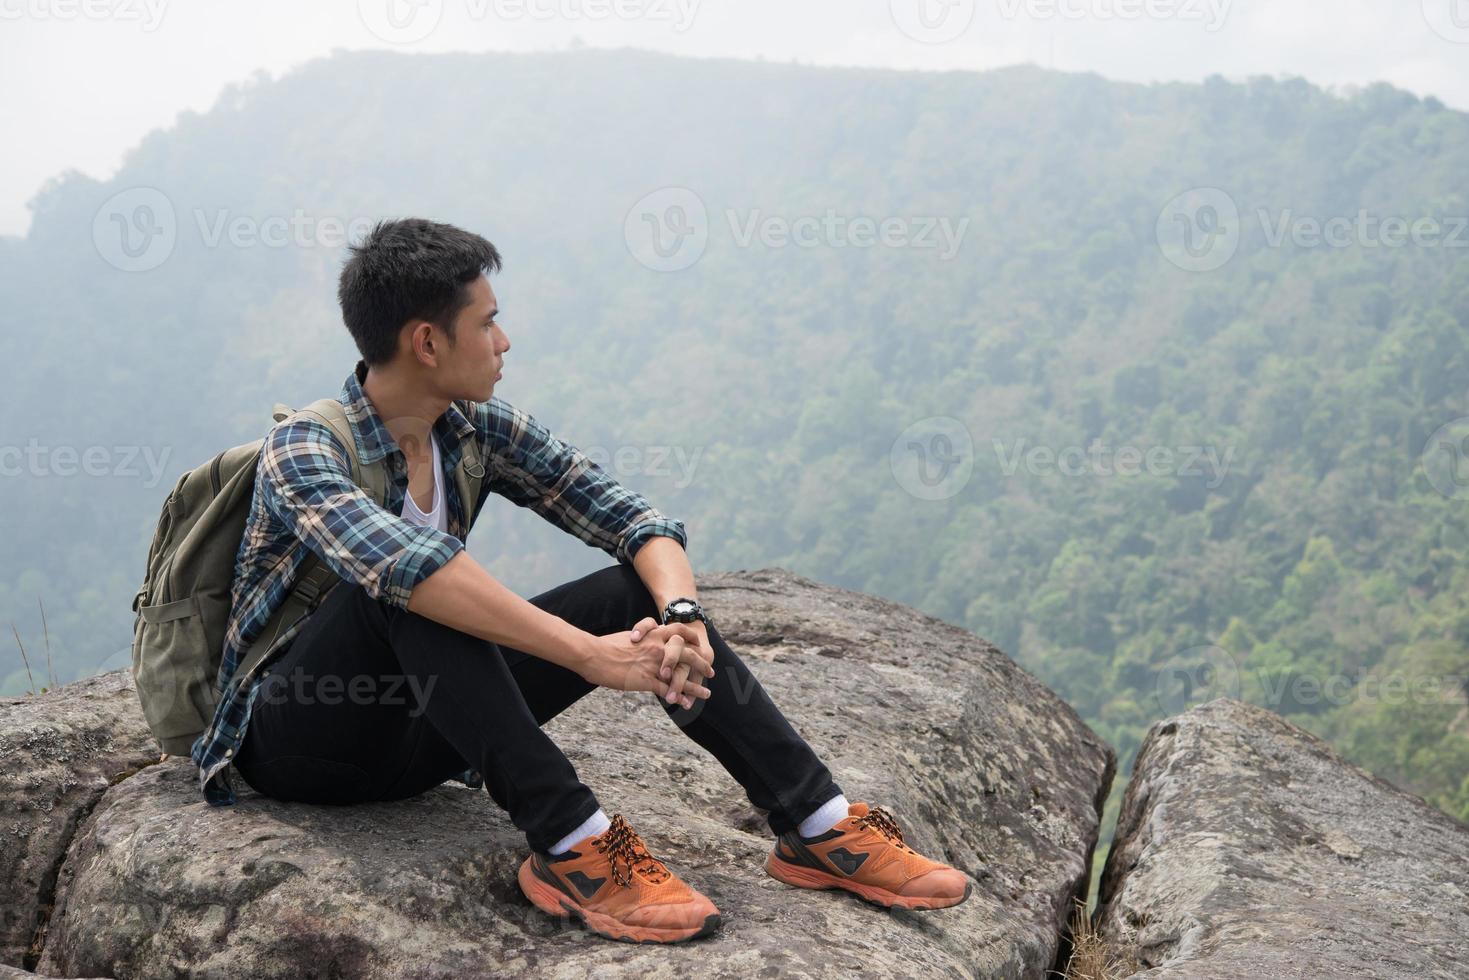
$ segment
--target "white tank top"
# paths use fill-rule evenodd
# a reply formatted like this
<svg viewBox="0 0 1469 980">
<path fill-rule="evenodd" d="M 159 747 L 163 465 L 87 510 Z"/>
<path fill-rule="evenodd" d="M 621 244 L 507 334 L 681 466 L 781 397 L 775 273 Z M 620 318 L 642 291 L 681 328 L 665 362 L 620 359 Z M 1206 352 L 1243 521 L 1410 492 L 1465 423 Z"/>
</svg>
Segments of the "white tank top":
<svg viewBox="0 0 1469 980">
<path fill-rule="evenodd" d="M 434 480 L 434 489 L 431 513 L 425 514 L 415 503 L 412 493 L 405 491 L 404 503 L 400 516 L 412 523 L 436 528 L 447 533 L 447 512 L 439 443 L 437 437 L 430 432 L 430 439 L 432 450 L 432 469 Z"/>
</svg>

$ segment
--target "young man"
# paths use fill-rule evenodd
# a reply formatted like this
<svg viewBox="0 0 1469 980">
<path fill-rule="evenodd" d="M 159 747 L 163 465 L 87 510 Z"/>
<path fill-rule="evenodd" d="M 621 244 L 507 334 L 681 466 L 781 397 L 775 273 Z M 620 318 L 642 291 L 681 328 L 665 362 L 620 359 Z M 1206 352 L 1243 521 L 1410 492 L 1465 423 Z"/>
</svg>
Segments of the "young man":
<svg viewBox="0 0 1469 980">
<path fill-rule="evenodd" d="M 211 804 L 233 803 L 227 772 L 231 762 L 253 789 L 274 798 L 335 804 L 408 798 L 452 778 L 484 787 L 526 837 L 531 851 L 518 872 L 521 889 L 536 906 L 613 939 L 673 942 L 710 934 L 720 923 L 719 910 L 654 857 L 621 813 L 609 817 L 541 725 L 596 687 L 651 691 L 683 731 L 722 763 L 766 816 L 777 840 L 764 866 L 770 874 L 797 887 L 846 889 L 880 905 L 924 909 L 956 905 L 970 894 L 965 874 L 911 850 L 890 813 L 846 800 L 827 768 L 789 723 L 699 606 L 682 527 L 494 392 L 510 348 L 487 275 L 500 269 L 499 253 L 484 238 L 448 225 L 413 219 L 379 223 L 347 260 L 338 283 L 343 318 L 362 356 L 340 393 L 354 441 L 344 446 L 328 425 L 306 416 L 273 426 L 262 449 L 254 498 L 236 564 L 217 713 L 191 753 Z M 618 563 L 525 601 L 497 581 L 463 549 L 471 524 L 490 490 L 526 507 L 616 559 Z M 251 677 L 235 676 L 241 657 L 290 590 L 309 551 L 342 579 L 296 627 L 285 631 Z M 461 500 L 455 472 L 470 441 L 486 470 L 476 501 Z M 362 468 L 388 466 L 386 508 L 353 481 L 352 453 Z"/>
</svg>

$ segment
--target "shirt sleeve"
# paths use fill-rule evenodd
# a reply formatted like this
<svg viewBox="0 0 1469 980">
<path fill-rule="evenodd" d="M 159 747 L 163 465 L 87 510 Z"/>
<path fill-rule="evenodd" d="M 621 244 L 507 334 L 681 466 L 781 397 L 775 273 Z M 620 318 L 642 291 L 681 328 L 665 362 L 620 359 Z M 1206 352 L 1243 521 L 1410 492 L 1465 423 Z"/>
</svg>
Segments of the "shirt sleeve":
<svg viewBox="0 0 1469 980">
<path fill-rule="evenodd" d="M 658 511 L 642 495 L 618 483 L 582 451 L 562 441 L 528 413 L 494 396 L 477 406 L 476 428 L 486 434 L 487 458 L 493 467 L 491 489 L 520 506 L 529 508 L 567 532 L 604 551 L 622 563 L 630 564 L 637 551 L 656 535 L 670 537 L 686 548 L 687 540 L 683 523 Z"/>
<path fill-rule="evenodd" d="M 353 481 L 346 450 L 329 427 L 312 418 L 299 418 L 277 424 L 266 437 L 257 473 L 267 507 L 339 577 L 362 585 L 369 595 L 406 609 L 413 588 L 465 547 L 460 539 L 432 527 L 416 525 L 385 509 Z"/>
</svg>

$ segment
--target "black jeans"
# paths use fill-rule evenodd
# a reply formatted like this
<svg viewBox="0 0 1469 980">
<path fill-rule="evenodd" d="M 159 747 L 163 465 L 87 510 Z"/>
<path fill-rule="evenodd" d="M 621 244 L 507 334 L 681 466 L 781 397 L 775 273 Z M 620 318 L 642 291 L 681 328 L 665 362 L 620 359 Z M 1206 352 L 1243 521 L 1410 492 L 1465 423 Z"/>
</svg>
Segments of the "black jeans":
<svg viewBox="0 0 1469 980">
<path fill-rule="evenodd" d="M 573 671 L 533 655 L 477 638 L 371 596 L 357 583 L 342 582 L 330 591 L 291 644 L 267 667 L 234 765 L 246 782 L 260 793 L 279 799 L 334 804 L 401 799 L 415 796 L 471 768 L 482 774 L 487 791 L 534 848 L 544 851 L 597 811 L 598 802 L 559 747 L 539 726 L 597 687 Z M 705 681 L 712 695 L 685 710 L 650 693 L 687 735 L 714 756 L 739 783 L 775 833 L 783 833 L 840 791 L 829 771 L 714 627 L 708 629 L 716 674 Z M 632 566 L 620 563 L 556 587 L 528 601 L 596 636 L 624 630 L 658 609 Z M 637 731 L 607 734 L 637 743 Z"/>
</svg>

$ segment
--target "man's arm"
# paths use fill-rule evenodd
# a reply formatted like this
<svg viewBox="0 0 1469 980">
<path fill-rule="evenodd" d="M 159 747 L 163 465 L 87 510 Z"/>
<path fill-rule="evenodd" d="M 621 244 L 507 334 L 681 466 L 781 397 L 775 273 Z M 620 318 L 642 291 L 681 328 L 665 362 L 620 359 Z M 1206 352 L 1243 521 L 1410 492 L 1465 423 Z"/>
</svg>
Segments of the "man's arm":
<svg viewBox="0 0 1469 980">
<path fill-rule="evenodd" d="M 660 612 L 672 599 L 680 597 L 698 598 L 695 587 L 693 573 L 685 550 L 672 537 L 657 537 L 649 540 L 635 554 L 633 564 L 640 578 L 651 594 Z"/>
<path fill-rule="evenodd" d="M 415 524 L 385 509 L 353 481 L 346 451 L 329 428 L 309 418 L 274 427 L 262 451 L 259 474 L 270 510 L 343 580 L 361 585 L 370 595 L 473 635 L 534 654 L 580 672 L 592 654 L 595 637 L 527 602 L 497 581 L 465 551 L 462 540 L 431 527 Z"/>
<path fill-rule="evenodd" d="M 520 506 L 530 508 L 555 525 L 626 564 L 634 564 L 633 557 L 649 541 L 665 536 L 687 546 L 683 523 L 660 512 L 639 493 L 619 483 L 580 450 L 559 439 L 530 414 L 494 396 L 477 407 L 476 428 L 485 434 L 487 455 L 492 464 L 491 490 Z"/>
<path fill-rule="evenodd" d="M 498 583 L 465 552 L 462 540 L 431 527 L 414 524 L 384 508 L 351 479 L 348 451 L 328 427 L 308 418 L 275 426 L 265 441 L 257 473 L 269 510 L 342 579 L 360 584 L 371 596 L 495 643 L 503 643 L 573 670 L 591 683 L 627 690 L 667 691 L 669 683 L 658 676 L 665 652 L 631 642 L 629 630 L 598 638 L 529 603 Z M 671 654 L 685 672 L 697 678 L 708 674 L 707 656 L 692 645 L 686 650 L 681 645 Z"/>
<path fill-rule="evenodd" d="M 418 584 L 412 591 L 407 609 L 465 633 L 535 655 L 585 676 L 596 654 L 597 637 L 541 609 L 504 586 L 466 552 L 461 552 Z"/>
<path fill-rule="evenodd" d="M 494 464 L 491 488 L 516 504 L 533 509 L 544 518 L 635 569 L 659 607 L 678 595 L 694 596 L 693 575 L 685 553 L 686 535 L 682 522 L 661 513 L 640 494 L 616 481 L 581 451 L 559 439 L 531 415 L 496 397 L 478 405 L 477 428 L 485 434 L 487 454 Z M 658 680 L 672 683 L 658 693 L 671 701 L 682 695 L 686 708 L 694 697 L 708 697 L 708 690 L 700 686 L 698 667 L 690 678 L 690 660 L 684 649 L 684 636 L 693 643 L 695 659 L 710 666 L 702 674 L 712 676 L 712 649 L 702 622 L 661 631 L 669 635 L 663 646 Z M 645 631 L 632 631 L 634 645 L 644 637 Z M 684 664 L 677 674 L 672 668 Z"/>
</svg>

